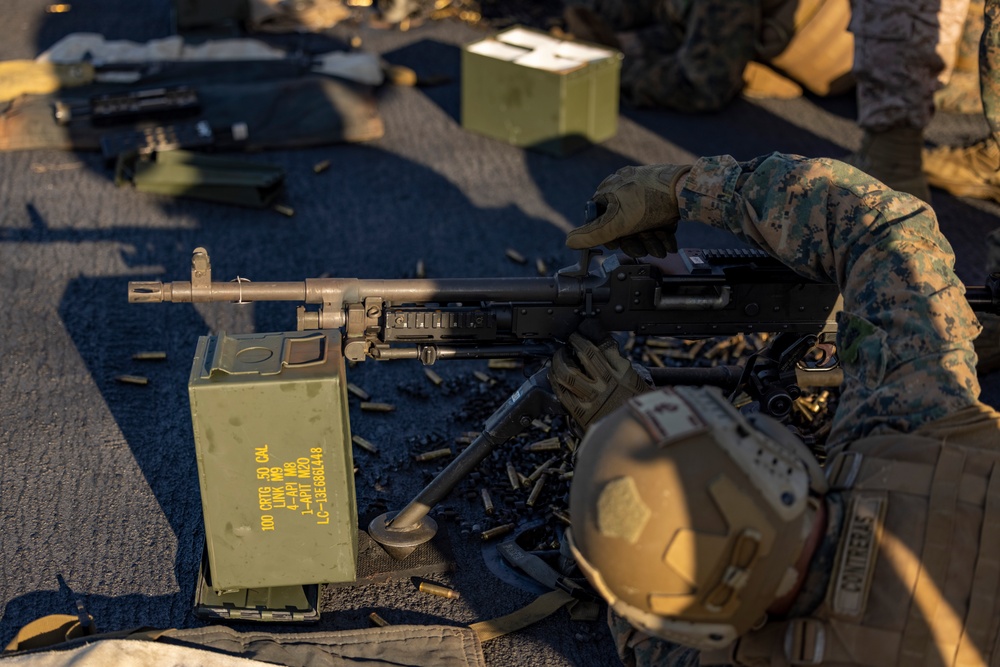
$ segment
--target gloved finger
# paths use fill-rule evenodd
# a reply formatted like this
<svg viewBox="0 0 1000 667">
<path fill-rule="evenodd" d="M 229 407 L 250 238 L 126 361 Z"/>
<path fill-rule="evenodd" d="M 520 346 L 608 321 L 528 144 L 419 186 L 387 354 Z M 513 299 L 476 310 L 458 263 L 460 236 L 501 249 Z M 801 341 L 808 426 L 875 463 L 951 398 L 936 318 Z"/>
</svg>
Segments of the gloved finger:
<svg viewBox="0 0 1000 667">
<path fill-rule="evenodd" d="M 584 400 L 592 399 L 595 393 L 592 382 L 576 364 L 571 357 L 569 348 L 561 348 L 555 353 L 549 373 L 549 380 L 561 401 L 560 391 L 566 392 L 579 399 Z"/>
<path fill-rule="evenodd" d="M 607 384 L 615 379 L 601 350 L 593 342 L 574 332 L 570 337 L 569 342 L 583 371 L 591 378 L 595 387 L 599 384 Z"/>
<path fill-rule="evenodd" d="M 608 193 L 621 185 L 623 178 L 619 170 L 604 178 L 595 190 L 595 195 Z"/>
<path fill-rule="evenodd" d="M 612 230 L 613 222 L 620 212 L 620 203 L 617 197 L 609 195 L 594 196 L 593 201 L 600 207 L 604 206 L 604 212 L 594 220 L 568 233 L 566 240 L 567 247 L 574 249 L 590 248 L 606 244 L 606 242 L 615 240 L 616 236 Z"/>
<path fill-rule="evenodd" d="M 662 234 L 655 231 L 641 233 L 636 236 L 640 239 L 648 254 L 658 258 L 664 258 L 668 253 L 666 245 L 662 238 Z"/>
<path fill-rule="evenodd" d="M 571 409 L 577 406 L 586 406 L 591 404 L 597 397 L 592 391 L 588 391 L 591 385 L 572 380 L 567 384 L 558 385 L 553 382 L 553 392 L 562 405 L 567 409 Z M 586 396 L 581 396 L 576 392 L 583 392 L 587 394 Z"/>
<path fill-rule="evenodd" d="M 604 179 L 595 191 L 595 195 L 611 193 L 621 187 L 630 179 L 634 177 L 636 170 L 636 166 L 626 166 L 618 170 Z"/>
<path fill-rule="evenodd" d="M 631 362 L 623 355 L 617 343 L 613 338 L 609 337 L 598 346 L 599 351 L 608 366 L 615 371 L 615 375 L 619 376 L 623 373 L 631 366 Z"/>
<path fill-rule="evenodd" d="M 632 235 L 619 239 L 621 250 L 630 256 L 636 258 L 644 257 L 650 253 L 638 235 Z"/>
<path fill-rule="evenodd" d="M 676 236 L 673 231 L 657 230 L 657 232 L 660 236 L 668 253 L 677 253 L 678 249 Z"/>
</svg>

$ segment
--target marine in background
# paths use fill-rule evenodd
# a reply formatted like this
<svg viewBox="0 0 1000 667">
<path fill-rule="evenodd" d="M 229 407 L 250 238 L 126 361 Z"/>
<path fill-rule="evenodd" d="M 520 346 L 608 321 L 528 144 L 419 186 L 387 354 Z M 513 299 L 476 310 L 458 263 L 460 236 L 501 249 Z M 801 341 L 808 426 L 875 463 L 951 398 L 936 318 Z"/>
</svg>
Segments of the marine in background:
<svg viewBox="0 0 1000 667">
<path fill-rule="evenodd" d="M 981 93 L 981 103 L 978 108 L 973 104 L 968 104 L 958 111 L 984 113 L 990 132 L 986 137 L 967 146 L 942 146 L 925 149 L 923 155 L 923 168 L 930 185 L 940 188 L 955 195 L 990 200 L 1000 203 L 1000 125 L 1000 1 L 988 0 L 982 13 L 981 39 L 974 39 L 968 30 L 962 44 L 959 63 L 965 65 L 960 70 L 973 73 Z M 975 13 L 977 3 L 973 0 L 970 17 Z M 956 76 L 961 72 L 957 65 Z"/>
<path fill-rule="evenodd" d="M 586 0 L 571 3 L 564 14 L 568 31 L 576 37 L 619 48 L 625 55 L 621 77 L 622 99 L 636 107 L 659 107 L 688 112 L 718 111 L 740 93 L 770 97 L 798 97 L 804 88 L 819 96 L 847 91 L 853 83 L 850 72 L 853 41 L 847 27 L 850 16 L 850 0 Z"/>
<path fill-rule="evenodd" d="M 855 0 L 849 28 L 855 37 L 855 56 L 852 70 L 857 83 L 858 123 L 864 132 L 860 149 L 844 159 L 893 188 L 910 193 L 929 202 L 930 192 L 922 165 L 924 132 L 935 112 L 935 94 L 949 81 L 956 66 L 967 20 L 970 15 L 977 17 L 984 7 L 966 0 L 939 0 L 935 2 L 913 2 L 909 0 Z M 980 23 L 973 17 L 970 30 L 975 30 Z M 962 69 L 968 69 L 967 57 Z"/>
</svg>

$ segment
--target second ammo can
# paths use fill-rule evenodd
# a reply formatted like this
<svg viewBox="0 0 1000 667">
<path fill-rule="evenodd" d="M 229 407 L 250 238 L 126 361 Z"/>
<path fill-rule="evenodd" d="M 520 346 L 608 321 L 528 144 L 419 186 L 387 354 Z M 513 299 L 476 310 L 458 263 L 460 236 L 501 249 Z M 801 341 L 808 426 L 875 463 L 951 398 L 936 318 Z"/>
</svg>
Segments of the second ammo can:
<svg viewBox="0 0 1000 667">
<path fill-rule="evenodd" d="M 215 590 L 355 581 L 358 545 L 357 514 L 344 361 L 340 351 L 339 331 L 201 336 L 188 383 L 211 578 Z"/>
<path fill-rule="evenodd" d="M 491 37 L 466 45 L 461 52 L 461 123 L 465 129 L 518 146 L 556 155 L 563 156 L 612 137 L 616 134 L 619 110 L 619 77 L 622 55 L 619 51 L 598 45 L 557 39 L 546 33 L 516 25 Z"/>
</svg>

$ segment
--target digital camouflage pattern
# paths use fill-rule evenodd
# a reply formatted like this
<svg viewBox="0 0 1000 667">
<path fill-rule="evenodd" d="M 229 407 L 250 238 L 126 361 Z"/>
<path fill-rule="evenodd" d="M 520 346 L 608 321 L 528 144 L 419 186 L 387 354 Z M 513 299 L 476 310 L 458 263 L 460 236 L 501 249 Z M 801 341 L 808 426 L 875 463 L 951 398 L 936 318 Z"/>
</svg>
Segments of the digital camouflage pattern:
<svg viewBox="0 0 1000 667">
<path fill-rule="evenodd" d="M 844 311 L 838 315 L 838 351 L 846 379 L 827 445 L 831 453 L 861 437 L 890 433 L 909 433 L 930 422 L 978 403 L 980 389 L 975 369 L 976 359 L 972 341 L 980 332 L 980 324 L 964 298 L 964 287 L 954 272 L 954 256 L 950 245 L 940 231 L 933 210 L 919 199 L 890 189 L 850 166 L 837 161 L 775 154 L 740 164 L 728 156 L 701 159 L 693 166 L 680 199 L 681 219 L 697 220 L 729 231 L 772 254 L 805 277 L 838 282 L 844 298 Z"/>
<path fill-rule="evenodd" d="M 878 133 L 900 125 L 923 130 L 929 122 L 934 109 L 934 94 L 951 76 L 969 7 L 969 0 L 939 0 L 935 2 L 914 2 L 910 0 L 855 0 L 850 28 L 855 38 L 855 57 L 853 71 L 857 81 L 858 123 L 864 129 Z"/>
<path fill-rule="evenodd" d="M 664 640 L 652 637 L 634 627 L 624 618 L 608 608 L 608 624 L 615 642 L 617 651 L 625 667 L 699 667 L 699 650 L 686 647 Z"/>
<path fill-rule="evenodd" d="M 980 87 L 979 55 L 980 41 L 984 31 L 984 0 L 971 0 L 965 24 L 958 47 L 954 70 L 946 85 L 934 94 L 935 109 L 956 113 L 983 114 L 983 108 Z"/>
<path fill-rule="evenodd" d="M 743 69 L 756 56 L 761 30 L 761 0 L 588 0 L 580 3 L 607 20 L 616 31 L 635 30 L 641 46 L 640 54 L 625 57 L 621 73 L 621 95 L 626 103 L 639 107 L 664 107 L 686 112 L 702 112 L 718 110 L 735 97 L 743 87 Z"/>
<path fill-rule="evenodd" d="M 995 143 L 1000 144 L 1000 0 L 986 0 L 984 12 L 984 27 L 979 46 L 979 66 L 982 101 L 985 115 Z"/>
<path fill-rule="evenodd" d="M 933 210 L 917 198 L 890 189 L 847 164 L 830 159 L 810 159 L 777 153 L 741 163 L 728 155 L 697 160 L 678 194 L 681 219 L 702 222 L 728 231 L 765 250 L 808 278 L 838 282 L 844 297 L 844 311 L 838 315 L 838 348 L 845 377 L 827 446 L 830 457 L 845 446 L 869 436 L 918 433 L 948 440 L 954 428 L 957 440 L 986 445 L 996 444 L 1000 416 L 980 403 L 973 341 L 982 329 L 964 297 L 964 287 L 955 274 L 953 249 L 940 231 Z M 621 659 L 628 666 L 664 665 L 690 667 L 700 664 L 696 650 L 647 636 L 612 613 L 608 619 Z M 981 426 L 971 431 L 965 428 L 970 419 Z M 1000 238 L 995 249 L 1000 261 Z"/>
<path fill-rule="evenodd" d="M 1000 0 L 988 0 L 982 10 L 983 27 L 978 47 L 978 68 L 975 82 L 981 92 L 981 107 L 990 128 L 990 135 L 968 146 L 939 146 L 923 150 L 923 170 L 930 184 L 943 189 L 957 196 L 967 196 L 1000 202 Z M 968 53 L 968 46 L 963 44 L 961 52 Z M 977 10 L 974 3 L 970 12 Z"/>
</svg>

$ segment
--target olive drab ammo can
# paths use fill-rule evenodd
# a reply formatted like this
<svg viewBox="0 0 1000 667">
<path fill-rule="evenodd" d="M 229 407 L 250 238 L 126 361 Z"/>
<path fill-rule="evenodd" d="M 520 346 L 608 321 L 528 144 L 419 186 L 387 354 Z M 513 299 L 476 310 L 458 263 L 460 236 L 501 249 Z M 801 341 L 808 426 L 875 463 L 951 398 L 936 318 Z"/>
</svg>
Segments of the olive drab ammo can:
<svg viewBox="0 0 1000 667">
<path fill-rule="evenodd" d="M 188 383 L 203 509 L 211 586 L 217 590 L 274 587 L 304 584 L 354 582 L 358 545 L 356 500 L 344 364 L 338 331 L 201 336 Z"/>
<path fill-rule="evenodd" d="M 543 32 L 516 25 L 491 37 L 466 45 L 461 52 L 461 124 L 465 129 L 521 147 L 562 156 L 610 138 L 616 134 L 619 111 L 619 82 L 622 53 L 607 47 L 560 39 Z"/>
</svg>

